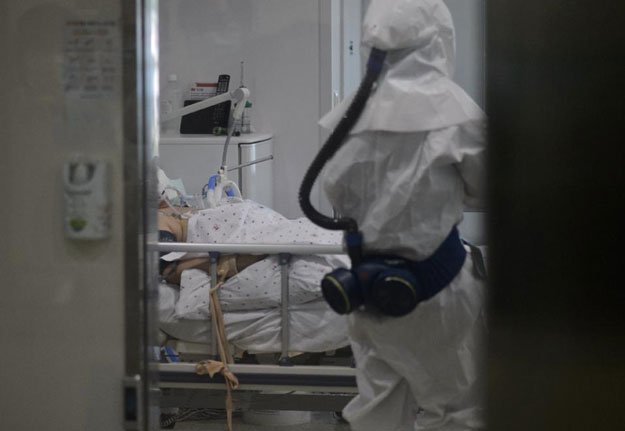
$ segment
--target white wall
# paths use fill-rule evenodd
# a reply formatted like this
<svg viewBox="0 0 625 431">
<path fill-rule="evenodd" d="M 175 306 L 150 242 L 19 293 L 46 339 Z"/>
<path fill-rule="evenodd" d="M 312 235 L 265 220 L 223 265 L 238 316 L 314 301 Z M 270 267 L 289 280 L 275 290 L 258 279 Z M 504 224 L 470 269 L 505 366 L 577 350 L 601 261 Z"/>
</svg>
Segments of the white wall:
<svg viewBox="0 0 625 431">
<path fill-rule="evenodd" d="M 485 0 L 445 0 L 452 14 L 456 31 L 456 69 L 454 79 L 484 110 L 485 104 L 485 61 L 486 57 L 485 36 Z"/>
<path fill-rule="evenodd" d="M 226 73 L 232 75 L 231 88 L 239 85 L 239 64 L 242 59 L 246 62 L 246 85 L 250 88 L 254 104 L 253 123 L 257 131 L 275 133 L 275 178 L 274 193 L 275 209 L 290 218 L 302 215 L 297 200 L 298 189 L 304 173 L 318 150 L 320 132 L 316 123 L 322 113 L 319 91 L 320 61 L 323 55 L 320 50 L 320 36 L 319 7 L 324 0 L 217 0 L 209 2 L 202 0 L 161 0 L 161 84 L 171 72 L 177 74 L 185 87 L 196 81 L 215 81 L 219 74 Z M 480 105 L 484 106 L 484 0 L 446 0 L 454 17 L 458 39 L 456 80 Z M 321 31 L 329 31 L 329 24 L 324 23 Z"/>
<path fill-rule="evenodd" d="M 252 123 L 258 132 L 274 132 L 275 179 L 274 194 L 274 209 L 288 217 L 297 217 L 301 215 L 297 198 L 301 178 L 318 150 L 319 134 L 317 123 L 319 115 L 319 0 L 217 0 L 209 2 L 202 0 L 160 0 L 161 46 L 161 83 L 172 73 L 177 74 L 184 85 L 188 86 L 197 81 L 215 82 L 219 74 L 231 74 L 231 88 L 237 88 L 240 79 L 239 66 L 241 59 L 246 63 L 245 85 L 250 89 L 254 106 Z"/>
<path fill-rule="evenodd" d="M 485 71 L 486 48 L 485 43 L 485 0 L 445 0 L 452 14 L 456 31 L 456 68 L 454 80 L 485 110 L 485 94 L 486 90 Z M 465 239 L 478 245 L 484 245 L 487 241 L 485 225 L 487 220 L 484 212 L 471 212 L 464 215 L 464 219 L 459 227 L 461 234 Z"/>
<path fill-rule="evenodd" d="M 121 382 L 124 370 L 124 324 L 123 282 L 121 102 L 119 92 L 110 100 L 83 103 L 77 106 L 81 118 L 69 119 L 63 95 L 61 81 L 63 26 L 66 18 L 82 15 L 77 9 L 92 9 L 107 17 L 118 18 L 118 2 L 77 0 L 3 0 L 0 4 L 0 50 L 3 58 L 0 83 L 2 129 L 0 167 L 4 206 L 0 216 L 2 228 L 0 243 L 0 278 L 2 285 L 0 304 L 0 343 L 3 353 L 0 368 L 0 428 L 13 431 L 52 430 L 121 430 L 122 401 Z M 63 238 L 61 168 L 68 155 L 81 151 L 111 161 L 113 170 L 114 208 L 112 239 L 94 244 L 71 243 Z"/>
</svg>

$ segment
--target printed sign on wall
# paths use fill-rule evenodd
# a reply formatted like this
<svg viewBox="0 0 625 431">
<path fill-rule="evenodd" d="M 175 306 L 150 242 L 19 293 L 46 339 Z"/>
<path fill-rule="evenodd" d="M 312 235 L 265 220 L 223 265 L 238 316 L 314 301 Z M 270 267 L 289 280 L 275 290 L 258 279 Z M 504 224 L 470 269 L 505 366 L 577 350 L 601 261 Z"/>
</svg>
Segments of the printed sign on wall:
<svg viewBox="0 0 625 431">
<path fill-rule="evenodd" d="M 65 94 L 69 97 L 83 99 L 100 99 L 107 98 L 116 93 L 119 83 L 121 56 L 119 40 L 119 29 L 116 20 L 108 20 L 88 19 L 86 20 L 71 20 L 66 22 L 65 28 L 64 51 L 64 70 L 63 81 Z"/>
</svg>

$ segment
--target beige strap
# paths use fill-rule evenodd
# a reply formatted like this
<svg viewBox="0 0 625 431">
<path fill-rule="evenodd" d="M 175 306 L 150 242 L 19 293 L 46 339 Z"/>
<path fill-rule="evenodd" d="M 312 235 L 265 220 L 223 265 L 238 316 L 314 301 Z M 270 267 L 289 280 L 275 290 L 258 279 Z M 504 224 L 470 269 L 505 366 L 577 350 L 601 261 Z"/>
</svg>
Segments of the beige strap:
<svg viewBox="0 0 625 431">
<path fill-rule="evenodd" d="M 185 217 L 181 218 L 180 222 L 182 233 L 181 243 L 182 242 L 187 242 L 188 230 L 188 218 L 183 218 Z"/>
<path fill-rule="evenodd" d="M 216 332 L 220 356 L 223 361 L 230 364 L 234 362 L 229 346 L 225 329 L 225 325 L 221 306 L 218 293 L 219 288 L 223 285 L 223 280 L 218 283 L 216 287 L 210 290 L 210 299 L 209 304 L 210 304 L 213 327 Z"/>
<path fill-rule="evenodd" d="M 196 366 L 196 373 L 199 375 L 208 375 L 212 378 L 217 374 L 223 374 L 225 378 L 230 385 L 232 389 L 237 389 L 239 385 L 238 379 L 229 369 L 225 363 L 218 361 L 208 360 L 199 362 Z"/>
<path fill-rule="evenodd" d="M 196 369 L 196 373 L 200 375 L 204 375 L 208 374 L 211 378 L 218 373 L 223 374 L 226 384 L 227 393 L 226 396 L 226 406 L 228 431 L 232 431 L 232 421 L 233 409 L 232 390 L 237 389 L 239 385 L 238 378 L 229 370 L 228 365 L 234 362 L 228 343 L 225 328 L 223 314 L 218 294 L 218 290 L 223 284 L 227 276 L 227 270 L 217 274 L 219 278 L 218 285 L 210 290 L 210 304 L 213 328 L 216 332 L 219 352 L 222 362 L 216 361 L 203 361 L 197 364 Z"/>
<path fill-rule="evenodd" d="M 199 362 L 196 366 L 196 373 L 199 375 L 209 375 L 209 377 L 213 378 L 215 374 L 219 373 L 223 375 L 225 380 L 227 393 L 226 398 L 227 426 L 227 431 L 233 431 L 233 423 L 232 419 L 233 407 L 232 390 L 236 389 L 240 386 L 238 380 L 236 377 L 223 362 L 209 360 Z"/>
</svg>

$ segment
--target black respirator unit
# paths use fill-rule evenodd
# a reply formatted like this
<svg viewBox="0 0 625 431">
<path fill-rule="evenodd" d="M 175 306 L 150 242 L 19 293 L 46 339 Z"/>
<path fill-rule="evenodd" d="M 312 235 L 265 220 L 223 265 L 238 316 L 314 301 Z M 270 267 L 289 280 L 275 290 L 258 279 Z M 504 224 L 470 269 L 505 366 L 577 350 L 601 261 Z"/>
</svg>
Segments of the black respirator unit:
<svg viewBox="0 0 625 431">
<path fill-rule="evenodd" d="M 446 239 L 430 257 L 422 261 L 414 261 L 391 255 L 367 255 L 362 257 L 359 265 L 353 265 L 351 270 L 339 268 L 322 278 L 321 287 L 324 297 L 333 310 L 340 314 L 347 314 L 361 307 L 371 311 L 376 311 L 389 316 L 399 317 L 410 313 L 421 302 L 429 299 L 438 293 L 454 279 L 464 264 L 466 252 L 459 237 L 458 231 L 455 227 Z M 347 233 L 346 238 L 348 249 L 359 242 L 362 249 L 362 236 L 358 233 L 354 235 Z"/>
<path fill-rule="evenodd" d="M 355 265 L 352 270 L 339 268 L 328 274 L 322 279 L 321 288 L 324 297 L 332 309 L 340 314 L 347 314 L 358 308 L 371 304 L 383 313 L 392 316 L 402 316 L 413 310 L 419 301 L 420 294 L 418 281 L 402 259 L 381 256 L 376 258 L 369 258 L 359 265 Z M 362 242 L 362 236 L 358 234 L 352 235 L 347 234 L 346 241 L 357 242 Z"/>
<path fill-rule="evenodd" d="M 310 194 L 315 181 L 326 162 L 330 160 L 340 148 L 362 113 L 373 88 L 381 73 L 386 55 L 385 51 L 373 48 L 369 58 L 365 76 L 349 108 L 316 157 L 304 177 L 299 194 L 299 203 L 305 215 L 314 223 L 323 228 L 345 231 L 345 244 L 352 263 L 352 269 L 339 268 L 324 277 L 321 283 L 322 292 L 330 307 L 339 314 L 346 314 L 361 308 L 397 317 L 410 313 L 419 303 L 432 297 L 450 283 L 463 266 L 466 254 L 455 227 L 447 238 L 429 258 L 419 262 L 392 255 L 363 255 L 363 237 L 354 219 L 344 217 L 336 219 L 328 217 L 318 212 L 310 203 Z"/>
</svg>

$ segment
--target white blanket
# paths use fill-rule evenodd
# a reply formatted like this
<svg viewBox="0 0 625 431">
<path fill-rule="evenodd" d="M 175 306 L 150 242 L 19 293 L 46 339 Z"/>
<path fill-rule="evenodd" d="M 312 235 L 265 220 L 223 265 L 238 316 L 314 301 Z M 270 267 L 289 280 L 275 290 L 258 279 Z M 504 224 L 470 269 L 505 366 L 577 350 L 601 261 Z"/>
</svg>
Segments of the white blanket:
<svg viewBox="0 0 625 431">
<path fill-rule="evenodd" d="M 291 220 L 264 206 L 249 200 L 241 202 L 225 202 L 218 207 L 200 211 L 191 217 L 188 224 L 187 242 L 196 243 L 261 243 L 284 244 L 341 244 L 341 232 L 326 230 L 315 225 L 306 218 Z"/>
<path fill-rule="evenodd" d="M 269 257 L 252 265 L 228 280 L 220 289 L 219 294 L 221 304 L 223 311 L 238 311 L 274 308 L 281 305 L 281 272 L 278 257 Z M 321 298 L 320 283 L 322 277 L 333 269 L 332 265 L 328 264 L 327 259 L 320 256 L 306 256 L 302 257 L 294 257 L 289 264 L 289 303 L 294 305 L 301 304 Z M 180 299 L 176 305 L 175 312 L 177 318 L 203 320 L 209 318 L 209 293 L 211 286 L 211 277 L 202 270 L 190 269 L 182 273 L 180 288 Z"/>
<path fill-rule="evenodd" d="M 330 309 L 322 298 L 302 304 L 289 306 L 289 321 L 290 327 L 289 350 L 293 352 L 321 352 L 340 348 L 349 345 L 346 317 L 337 314 Z M 241 350 L 245 350 L 251 353 L 281 352 L 281 308 L 272 309 L 228 312 L 223 313 L 229 342 Z M 178 287 L 161 284 L 159 295 L 159 328 L 170 336 L 180 340 L 211 345 L 210 320 L 198 320 L 180 319 L 175 317 L 175 308 L 179 298 Z"/>
</svg>

